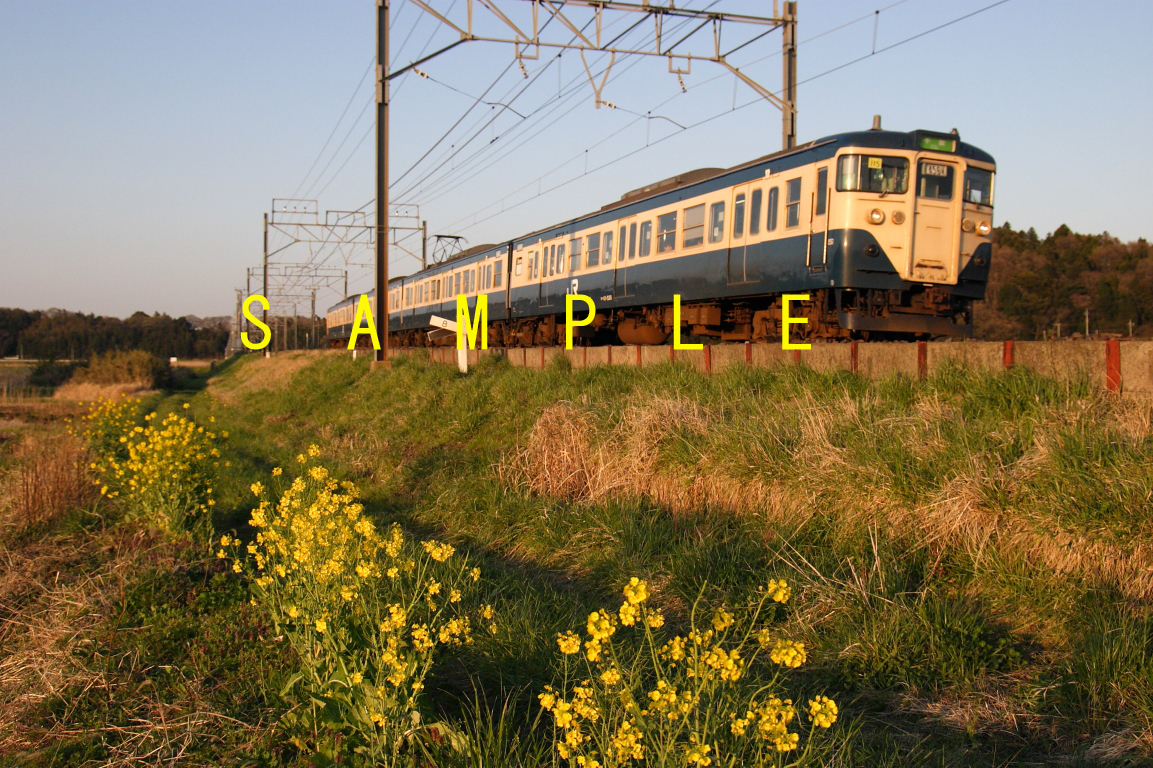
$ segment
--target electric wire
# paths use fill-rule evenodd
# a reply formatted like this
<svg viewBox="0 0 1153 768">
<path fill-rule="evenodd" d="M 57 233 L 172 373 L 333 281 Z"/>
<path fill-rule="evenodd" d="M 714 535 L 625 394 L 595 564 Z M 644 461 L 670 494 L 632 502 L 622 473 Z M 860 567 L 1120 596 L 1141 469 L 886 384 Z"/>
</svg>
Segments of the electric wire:
<svg viewBox="0 0 1153 768">
<path fill-rule="evenodd" d="M 460 230 L 453 230 L 457 225 L 493 206 L 494 203 L 454 222 L 445 228 L 447 232 L 464 231 L 516 208 L 532 200 L 548 194 L 590 174 L 613 165 L 668 139 L 755 104 L 763 103 L 763 99 L 758 98 L 731 109 L 723 111 L 686 126 L 683 130 L 672 133 L 658 139 L 643 147 L 639 147 L 592 169 L 581 175 L 559 183 L 547 189 L 543 189 L 536 195 L 511 205 L 504 205 L 504 201 L 511 195 L 501 199 L 502 211 L 477 220 Z M 996 2 L 937 26 L 878 49 L 874 52 L 836 66 L 817 74 L 799 81 L 796 86 L 814 81 L 878 54 L 898 47 L 1009 2 L 1009 0 L 998 0 Z M 521 188 L 518 192 L 542 180 L 547 174 L 543 174 Z"/>
</svg>

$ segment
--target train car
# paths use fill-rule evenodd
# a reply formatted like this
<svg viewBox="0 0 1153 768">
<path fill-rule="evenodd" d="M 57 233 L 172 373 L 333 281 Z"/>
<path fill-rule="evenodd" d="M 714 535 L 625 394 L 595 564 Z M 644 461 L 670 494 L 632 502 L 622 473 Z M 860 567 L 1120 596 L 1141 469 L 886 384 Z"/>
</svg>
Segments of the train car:
<svg viewBox="0 0 1153 768">
<path fill-rule="evenodd" d="M 565 294 L 578 293 L 593 297 L 597 310 L 593 325 L 575 329 L 584 343 L 664 344 L 671 334 L 673 294 L 681 295 L 683 335 L 734 341 L 773 341 L 781 339 L 781 294 L 802 292 L 811 298 L 790 305 L 790 315 L 809 320 L 789 330 L 794 341 L 851 339 L 906 339 L 972 335 L 972 302 L 983 299 L 990 268 L 995 161 L 988 153 L 961 141 L 958 133 L 873 130 L 834 135 L 728 169 L 703 168 L 636 189 L 596 212 L 496 245 L 479 246 L 449 261 L 390 282 L 390 332 L 396 345 L 424 345 L 432 314 L 455 318 L 455 296 L 488 294 L 490 346 L 563 345 Z M 355 297 L 330 309 L 330 339 L 347 343 Z"/>
</svg>

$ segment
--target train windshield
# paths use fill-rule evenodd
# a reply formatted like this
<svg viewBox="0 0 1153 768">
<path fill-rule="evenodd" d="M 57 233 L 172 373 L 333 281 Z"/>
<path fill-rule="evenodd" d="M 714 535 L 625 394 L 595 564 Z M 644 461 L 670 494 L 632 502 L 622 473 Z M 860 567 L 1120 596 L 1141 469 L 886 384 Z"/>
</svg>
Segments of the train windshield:
<svg viewBox="0 0 1153 768">
<path fill-rule="evenodd" d="M 993 172 L 976 168 L 968 168 L 965 173 L 964 180 L 964 198 L 965 202 L 988 206 L 992 206 L 993 180 Z"/>
<path fill-rule="evenodd" d="M 909 162 L 906 158 L 882 156 L 858 155 L 847 155 L 839 158 L 837 184 L 837 191 L 857 191 L 887 194 L 903 194 L 908 191 Z"/>
</svg>

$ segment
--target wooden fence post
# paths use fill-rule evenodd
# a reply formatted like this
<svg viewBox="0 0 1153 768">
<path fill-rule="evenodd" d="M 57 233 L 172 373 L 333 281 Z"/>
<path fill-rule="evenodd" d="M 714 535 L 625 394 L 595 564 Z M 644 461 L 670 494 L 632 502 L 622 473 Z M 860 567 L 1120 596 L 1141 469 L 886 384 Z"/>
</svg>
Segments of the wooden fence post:
<svg viewBox="0 0 1153 768">
<path fill-rule="evenodd" d="M 1121 392 L 1122 385 L 1120 365 L 1120 341 L 1115 339 L 1106 341 L 1106 386 L 1109 391 L 1117 393 Z"/>
</svg>

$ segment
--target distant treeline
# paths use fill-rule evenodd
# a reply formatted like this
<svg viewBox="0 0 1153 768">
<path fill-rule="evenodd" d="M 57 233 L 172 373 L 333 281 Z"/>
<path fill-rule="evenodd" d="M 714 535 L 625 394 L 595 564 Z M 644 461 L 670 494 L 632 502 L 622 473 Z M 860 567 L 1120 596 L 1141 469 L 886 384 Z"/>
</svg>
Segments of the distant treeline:
<svg viewBox="0 0 1153 768">
<path fill-rule="evenodd" d="M 81 314 L 58 310 L 36 311 L 0 308 L 0 357 L 22 356 L 26 358 L 51 359 L 86 359 L 99 354 L 114 351 L 142 350 L 164 359 L 214 358 L 223 356 L 229 334 L 228 330 L 217 326 L 194 328 L 188 320 L 160 314 L 148 315 L 140 311 L 126 319 Z"/>
<path fill-rule="evenodd" d="M 1084 312 L 1088 308 L 1091 333 L 1129 333 L 1129 321 L 1134 322 L 1133 335 L 1153 336 L 1153 248 L 1144 238 L 1126 244 L 1108 234 L 1086 235 L 1075 233 L 1064 225 L 1042 239 L 1033 229 L 1017 231 L 1007 222 L 995 230 L 991 277 L 986 301 L 978 304 L 976 312 L 976 336 L 985 339 L 1040 339 L 1046 334 L 1052 339 L 1060 322 L 1061 337 L 1085 330 Z"/>
</svg>

